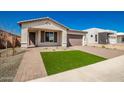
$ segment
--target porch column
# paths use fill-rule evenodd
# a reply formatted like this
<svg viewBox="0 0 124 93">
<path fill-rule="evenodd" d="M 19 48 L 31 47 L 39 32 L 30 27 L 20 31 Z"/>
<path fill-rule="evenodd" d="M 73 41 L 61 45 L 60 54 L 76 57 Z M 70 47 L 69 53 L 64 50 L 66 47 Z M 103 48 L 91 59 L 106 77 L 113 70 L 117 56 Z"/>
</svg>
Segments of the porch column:
<svg viewBox="0 0 124 93">
<path fill-rule="evenodd" d="M 24 48 L 28 47 L 28 28 L 22 28 L 21 35 L 21 47 L 25 47 Z"/>
<path fill-rule="evenodd" d="M 36 44 L 34 45 L 38 46 L 39 36 L 38 37 L 39 31 L 37 31 L 35 32 L 36 36 L 35 34 L 35 40 Z"/>
<path fill-rule="evenodd" d="M 82 46 L 85 46 L 86 44 L 86 35 L 83 35 L 82 40 Z"/>
<path fill-rule="evenodd" d="M 37 40 L 38 38 L 38 44 L 36 45 L 40 46 L 41 34 L 41 30 L 38 30 L 38 35 Z"/>
<path fill-rule="evenodd" d="M 62 45 L 63 47 L 67 47 L 67 31 L 62 31 Z"/>
</svg>

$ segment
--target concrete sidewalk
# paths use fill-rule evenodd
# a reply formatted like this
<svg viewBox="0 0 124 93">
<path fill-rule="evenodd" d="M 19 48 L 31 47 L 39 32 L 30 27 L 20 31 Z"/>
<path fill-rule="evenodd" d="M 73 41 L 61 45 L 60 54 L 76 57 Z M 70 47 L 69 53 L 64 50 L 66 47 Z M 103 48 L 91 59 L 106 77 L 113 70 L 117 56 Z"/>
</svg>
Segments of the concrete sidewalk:
<svg viewBox="0 0 124 93">
<path fill-rule="evenodd" d="M 31 48 L 27 49 L 27 51 L 24 55 L 21 63 L 18 70 L 14 80 L 16 82 L 21 82 L 34 79 L 43 77 L 47 76 L 47 74 L 44 66 L 43 61 L 41 57 L 40 52 L 37 48 Z"/>
<path fill-rule="evenodd" d="M 122 55 L 124 55 L 124 50 L 123 50 L 109 49 L 96 47 L 86 46 L 76 46 L 72 47 L 69 47 L 73 50 L 79 50 L 87 52 L 93 54 L 106 58 L 112 58 Z"/>
<path fill-rule="evenodd" d="M 114 58 L 106 60 L 105 61 L 94 64 L 87 66 L 76 69 L 75 69 L 68 71 L 53 75 L 47 77 L 41 78 L 35 80 L 29 81 L 32 82 L 117 82 L 124 81 L 124 55 L 122 56 L 121 56 Z"/>
</svg>

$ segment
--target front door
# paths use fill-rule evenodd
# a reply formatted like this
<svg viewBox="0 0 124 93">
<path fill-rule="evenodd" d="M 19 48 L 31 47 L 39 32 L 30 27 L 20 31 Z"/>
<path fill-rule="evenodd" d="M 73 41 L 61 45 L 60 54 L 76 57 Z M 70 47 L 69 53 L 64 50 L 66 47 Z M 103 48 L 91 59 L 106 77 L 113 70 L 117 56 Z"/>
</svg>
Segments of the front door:
<svg viewBox="0 0 124 93">
<path fill-rule="evenodd" d="M 29 32 L 29 45 L 35 45 L 35 32 Z"/>
</svg>

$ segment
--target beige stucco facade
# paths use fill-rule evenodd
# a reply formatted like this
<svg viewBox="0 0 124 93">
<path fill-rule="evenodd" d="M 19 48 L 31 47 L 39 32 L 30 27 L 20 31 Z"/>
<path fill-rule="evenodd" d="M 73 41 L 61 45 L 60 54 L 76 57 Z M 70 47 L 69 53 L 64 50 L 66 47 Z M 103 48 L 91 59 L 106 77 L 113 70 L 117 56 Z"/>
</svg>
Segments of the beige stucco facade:
<svg viewBox="0 0 124 93">
<path fill-rule="evenodd" d="M 60 26 L 53 22 L 49 20 L 43 20 L 39 21 L 35 21 L 24 23 L 23 23 L 21 27 L 22 27 L 21 32 L 21 47 L 28 47 L 30 46 L 28 40 L 29 42 L 29 32 L 33 32 L 37 33 L 35 35 L 36 39 L 35 37 L 36 44 L 37 46 L 41 46 L 54 45 L 60 45 L 64 47 L 66 47 L 67 43 L 67 29 L 64 29 L 66 28 Z M 40 36 L 41 32 L 41 31 L 50 32 L 55 32 L 56 30 L 57 34 L 57 41 L 56 43 L 52 42 L 46 42 L 42 43 L 40 42 L 41 34 Z"/>
<path fill-rule="evenodd" d="M 86 33 L 81 31 L 70 31 L 70 29 L 69 28 L 64 26 L 61 24 L 50 18 L 41 18 L 43 19 L 38 19 L 23 21 L 19 22 L 19 24 L 21 27 L 21 47 L 25 47 L 40 46 L 59 46 L 66 47 L 68 42 L 67 39 L 67 35 L 69 34 L 74 35 L 78 38 L 79 35 L 82 35 L 81 41 L 82 39 L 81 45 L 85 45 L 85 39 Z M 57 41 L 55 42 L 41 42 L 41 37 L 43 33 L 42 32 L 48 33 L 52 32 L 53 33 L 57 33 L 56 37 Z M 35 33 L 35 43 L 34 45 L 30 45 L 30 34 L 31 32 Z M 47 37 L 45 33 L 44 37 Z M 75 43 L 74 41 L 73 43 Z"/>
</svg>

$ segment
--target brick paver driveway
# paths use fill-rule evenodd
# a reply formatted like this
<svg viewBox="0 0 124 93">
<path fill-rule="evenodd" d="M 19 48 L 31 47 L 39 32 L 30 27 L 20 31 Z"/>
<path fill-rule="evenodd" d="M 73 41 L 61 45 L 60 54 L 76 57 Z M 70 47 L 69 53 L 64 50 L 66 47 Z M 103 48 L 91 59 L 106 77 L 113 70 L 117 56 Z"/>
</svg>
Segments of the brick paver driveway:
<svg viewBox="0 0 124 93">
<path fill-rule="evenodd" d="M 30 48 L 28 49 L 27 50 L 27 51 L 24 55 L 21 63 L 18 70 L 15 78 L 14 81 L 20 82 L 23 81 L 21 82 L 34 79 L 43 77 L 47 76 L 47 74 L 43 63 L 42 59 L 40 55 L 40 51 L 36 48 Z"/>
<path fill-rule="evenodd" d="M 124 55 L 124 50 L 118 50 L 112 49 L 100 48 L 96 47 L 84 46 L 73 46 L 75 47 L 71 47 L 69 48 L 79 50 L 91 53 L 102 57 L 109 58 L 118 57 L 116 56 Z"/>
</svg>

